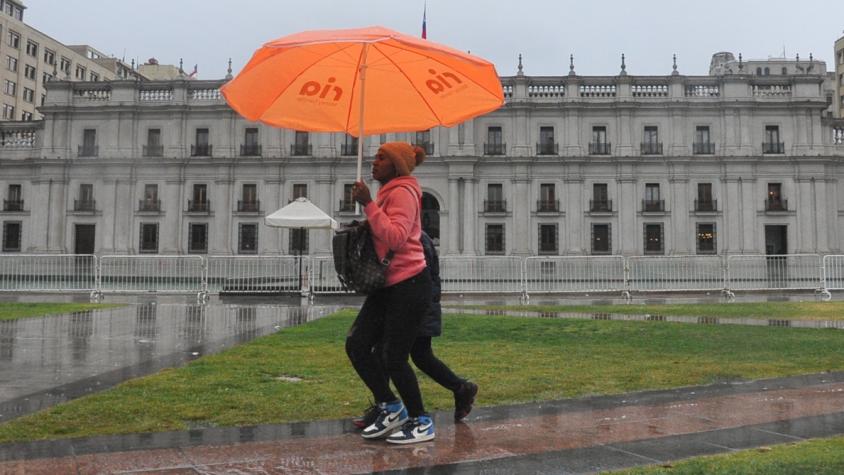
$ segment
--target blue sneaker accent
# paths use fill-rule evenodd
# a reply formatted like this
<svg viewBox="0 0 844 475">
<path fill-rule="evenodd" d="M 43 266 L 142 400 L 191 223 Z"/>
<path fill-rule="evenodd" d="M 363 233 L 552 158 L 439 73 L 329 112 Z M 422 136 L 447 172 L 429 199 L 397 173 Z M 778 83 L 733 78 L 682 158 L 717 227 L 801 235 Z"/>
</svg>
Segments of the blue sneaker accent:
<svg viewBox="0 0 844 475">
<path fill-rule="evenodd" d="M 390 403 L 379 403 L 378 406 L 380 413 L 374 422 L 362 431 L 362 438 L 371 439 L 382 437 L 388 434 L 408 420 L 408 414 L 406 409 L 401 401 L 395 401 Z"/>
<path fill-rule="evenodd" d="M 409 444 L 429 441 L 435 439 L 435 431 L 432 419 L 427 415 L 422 415 L 418 417 L 410 419 L 402 425 L 401 429 L 397 430 L 387 438 L 387 443 L 400 444 Z"/>
</svg>

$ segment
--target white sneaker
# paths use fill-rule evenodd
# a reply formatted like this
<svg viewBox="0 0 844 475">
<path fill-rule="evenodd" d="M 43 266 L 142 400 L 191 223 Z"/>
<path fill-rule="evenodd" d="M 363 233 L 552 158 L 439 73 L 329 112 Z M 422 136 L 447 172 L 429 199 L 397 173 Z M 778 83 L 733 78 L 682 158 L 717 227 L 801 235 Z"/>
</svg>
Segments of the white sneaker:
<svg viewBox="0 0 844 475">
<path fill-rule="evenodd" d="M 368 439 L 373 439 L 385 436 L 404 423 L 408 420 L 408 414 L 406 409 L 401 401 L 397 401 L 390 403 L 379 403 L 378 406 L 381 412 L 373 423 L 365 428 L 362 432 L 362 437 Z"/>
<path fill-rule="evenodd" d="M 435 438 L 435 433 L 433 421 L 428 415 L 423 415 L 416 418 L 411 418 L 404 423 L 400 429 L 396 431 L 387 438 L 387 443 L 400 444 L 409 444 L 429 441 Z"/>
</svg>

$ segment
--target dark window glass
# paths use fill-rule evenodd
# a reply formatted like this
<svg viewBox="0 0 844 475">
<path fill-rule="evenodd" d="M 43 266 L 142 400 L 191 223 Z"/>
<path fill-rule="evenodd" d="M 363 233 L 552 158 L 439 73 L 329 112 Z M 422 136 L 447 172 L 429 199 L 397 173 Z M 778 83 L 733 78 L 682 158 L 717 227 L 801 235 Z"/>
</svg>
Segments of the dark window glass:
<svg viewBox="0 0 844 475">
<path fill-rule="evenodd" d="M 18 252 L 21 250 L 22 230 L 22 222 L 3 222 L 3 246 L 2 250 L 5 252 Z"/>
<path fill-rule="evenodd" d="M 140 238 L 139 251 L 143 253 L 158 253 L 159 224 L 155 223 L 142 223 L 140 229 Z"/>
<path fill-rule="evenodd" d="M 504 253 L 504 224 L 486 224 L 486 254 L 499 254 Z"/>
<path fill-rule="evenodd" d="M 188 238 L 189 242 L 189 247 L 188 251 L 192 253 L 206 253 L 208 249 L 207 234 L 208 225 L 204 223 L 200 224 L 193 223 L 189 225 L 189 234 Z"/>
<path fill-rule="evenodd" d="M 697 245 L 697 252 L 700 254 L 714 254 L 717 252 L 716 245 L 716 225 L 713 223 L 698 223 L 696 237 Z"/>
<path fill-rule="evenodd" d="M 293 187 L 293 198 L 294 200 L 298 198 L 303 197 L 307 198 L 307 184 L 294 184 Z"/>
<path fill-rule="evenodd" d="M 607 130 L 605 126 L 594 126 L 592 132 L 592 142 L 596 144 L 607 144 Z"/>
<path fill-rule="evenodd" d="M 256 253 L 258 248 L 258 225 L 253 223 L 246 224 L 242 222 L 239 226 L 239 244 L 238 248 L 240 253 Z"/>
<path fill-rule="evenodd" d="M 644 224 L 644 249 L 645 253 L 663 253 L 664 250 L 663 245 L 663 224 Z"/>
<path fill-rule="evenodd" d="M 503 137 L 502 128 L 499 126 L 488 127 L 488 144 L 493 145 L 499 145 L 503 143 Z"/>
<path fill-rule="evenodd" d="M 309 254 L 309 235 L 307 229 L 294 229 L 296 228 L 290 230 L 290 241 L 289 246 L 291 254 Z"/>
<path fill-rule="evenodd" d="M 558 252 L 558 243 L 557 234 L 558 226 L 555 224 L 541 224 L 539 227 L 539 252 L 545 254 Z"/>
<path fill-rule="evenodd" d="M 592 224 L 592 237 L 591 242 L 592 254 L 607 254 L 611 253 L 611 224 Z"/>
</svg>

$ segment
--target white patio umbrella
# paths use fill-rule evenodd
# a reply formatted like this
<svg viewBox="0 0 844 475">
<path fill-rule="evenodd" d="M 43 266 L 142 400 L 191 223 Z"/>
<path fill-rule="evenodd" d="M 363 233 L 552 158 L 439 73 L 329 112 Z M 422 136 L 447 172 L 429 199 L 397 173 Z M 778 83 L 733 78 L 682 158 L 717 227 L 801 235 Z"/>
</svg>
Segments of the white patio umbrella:
<svg viewBox="0 0 844 475">
<path fill-rule="evenodd" d="M 286 228 L 303 229 L 336 229 L 338 223 L 322 210 L 307 199 L 307 198 L 301 197 L 265 217 L 265 222 L 268 226 Z M 298 257 L 299 287 L 301 291 L 302 265 L 302 250 L 300 246 Z"/>
</svg>

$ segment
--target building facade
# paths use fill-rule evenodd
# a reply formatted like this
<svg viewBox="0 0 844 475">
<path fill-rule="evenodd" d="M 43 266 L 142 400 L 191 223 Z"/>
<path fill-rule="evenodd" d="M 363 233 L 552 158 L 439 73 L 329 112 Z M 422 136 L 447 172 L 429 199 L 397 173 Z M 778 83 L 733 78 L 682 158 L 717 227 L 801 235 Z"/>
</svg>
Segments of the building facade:
<svg viewBox="0 0 844 475">
<path fill-rule="evenodd" d="M 732 73 L 704 76 L 639 76 L 578 76 L 573 70 L 568 76 L 502 76 L 506 105 L 499 110 L 451 128 L 367 137 L 363 149 L 370 158 L 384 141 L 403 140 L 425 146 L 430 158 L 414 172 L 423 186 L 423 225 L 438 241 L 442 255 L 690 255 L 842 253 L 844 245 L 844 123 L 828 117 L 822 70 L 775 75 Z M 49 82 L 41 122 L 0 124 L 0 193 L 6 193 L 0 219 L 3 229 L 2 253 L 183 254 L 295 254 L 300 248 L 312 255 L 330 254 L 330 234 L 317 230 L 305 235 L 264 226 L 262 217 L 302 195 L 342 222 L 356 218 L 349 191 L 355 175 L 356 139 L 346 135 L 277 129 L 242 120 L 218 94 L 223 81 L 171 81 Z"/>
<path fill-rule="evenodd" d="M 11 0 L 0 0 L 0 89 L 0 121 L 28 121 L 42 118 L 36 108 L 44 103 L 46 92 L 45 85 L 52 77 L 73 81 L 100 81 L 138 77 L 138 73 L 120 60 L 108 56 L 87 45 L 67 46 L 24 23 L 25 6 L 19 2 Z"/>
<path fill-rule="evenodd" d="M 834 88 L 835 92 L 834 109 L 836 118 L 844 119 L 844 35 L 834 43 L 834 55 L 835 69 Z"/>
</svg>

